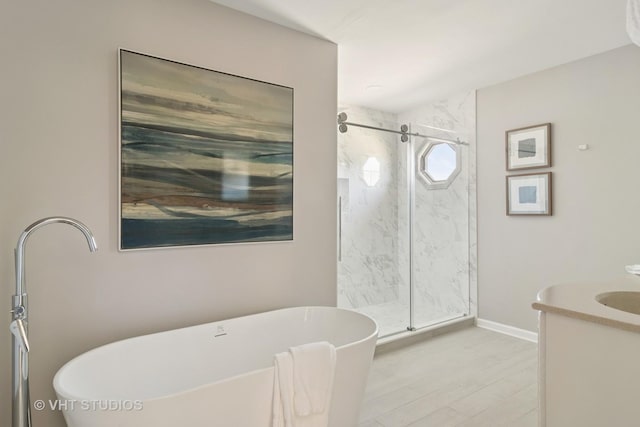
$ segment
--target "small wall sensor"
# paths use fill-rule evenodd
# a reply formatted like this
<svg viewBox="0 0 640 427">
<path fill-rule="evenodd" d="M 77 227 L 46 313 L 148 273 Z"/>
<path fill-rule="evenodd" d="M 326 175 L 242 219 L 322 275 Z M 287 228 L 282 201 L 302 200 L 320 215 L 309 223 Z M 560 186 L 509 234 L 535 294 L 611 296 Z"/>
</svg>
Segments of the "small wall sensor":
<svg viewBox="0 0 640 427">
<path fill-rule="evenodd" d="M 580 151 L 585 151 L 590 149 L 588 148 L 590 148 L 588 144 L 582 144 L 577 146 Z"/>
</svg>

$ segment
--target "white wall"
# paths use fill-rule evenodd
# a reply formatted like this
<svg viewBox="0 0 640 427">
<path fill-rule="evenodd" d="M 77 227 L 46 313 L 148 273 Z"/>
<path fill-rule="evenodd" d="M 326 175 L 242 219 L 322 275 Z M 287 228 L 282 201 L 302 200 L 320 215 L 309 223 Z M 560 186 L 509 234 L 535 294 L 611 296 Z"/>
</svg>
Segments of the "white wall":
<svg viewBox="0 0 640 427">
<path fill-rule="evenodd" d="M 76 217 L 92 228 L 100 245 L 99 253 L 90 254 L 79 231 L 59 224 L 38 231 L 29 240 L 27 250 L 27 284 L 31 307 L 30 327 L 32 399 L 54 399 L 51 381 L 56 370 L 71 358 L 95 346 L 127 337 L 293 305 L 334 305 L 336 301 L 336 130 L 337 46 L 222 7 L 205 0 L 166 0 L 58 1 L 32 0 L 20 2 L 5 2 L 0 15 L 2 67 L 0 117 L 0 243 L 0 304 L 9 320 L 10 296 L 14 291 L 13 248 L 22 229 L 35 220 L 52 214 Z M 142 251 L 123 253 L 117 251 L 118 137 L 117 51 L 120 47 L 295 88 L 294 126 L 294 242 L 235 245 Z M 10 425 L 10 341 L 6 322 L 0 333 L 3 344 L 0 356 L 0 386 L 3 390 L 0 425 Z M 34 413 L 34 426 L 63 426 L 62 416 L 47 410 Z"/>
<path fill-rule="evenodd" d="M 640 47 L 631 45 L 605 53 L 480 90 L 477 95 L 479 271 L 479 317 L 485 319 L 533 331 L 537 329 L 536 314 L 530 307 L 540 289 L 561 282 L 588 280 L 604 280 L 624 275 L 624 265 L 640 262 L 640 232 L 638 228 L 640 167 Z M 505 130 L 552 122 L 552 141 L 553 167 L 549 169 L 553 172 L 553 217 L 507 217 L 505 211 Z M 578 151 L 579 144 L 590 144 L 590 151 Z"/>
</svg>

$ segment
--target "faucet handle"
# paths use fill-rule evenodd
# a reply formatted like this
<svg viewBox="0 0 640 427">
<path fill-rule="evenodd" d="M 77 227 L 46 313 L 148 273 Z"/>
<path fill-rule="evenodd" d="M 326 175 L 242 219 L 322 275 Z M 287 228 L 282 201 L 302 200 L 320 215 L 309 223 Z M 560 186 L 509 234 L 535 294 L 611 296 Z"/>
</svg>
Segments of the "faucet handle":
<svg viewBox="0 0 640 427">
<path fill-rule="evenodd" d="M 14 318 L 19 319 L 23 319 L 25 316 L 26 310 L 24 306 L 20 304 L 9 311 L 14 314 Z"/>
<path fill-rule="evenodd" d="M 9 328 L 10 332 L 14 335 L 18 342 L 20 346 L 25 352 L 29 352 L 29 344 L 26 331 L 23 320 L 21 318 L 17 318 L 10 323 Z"/>
</svg>

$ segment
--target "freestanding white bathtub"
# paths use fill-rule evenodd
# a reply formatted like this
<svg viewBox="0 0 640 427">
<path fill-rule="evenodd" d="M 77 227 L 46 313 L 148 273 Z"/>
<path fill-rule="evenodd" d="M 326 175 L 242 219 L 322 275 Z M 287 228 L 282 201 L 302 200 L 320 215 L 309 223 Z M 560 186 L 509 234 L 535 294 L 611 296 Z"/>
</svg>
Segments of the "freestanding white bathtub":
<svg viewBox="0 0 640 427">
<path fill-rule="evenodd" d="M 353 427 L 357 425 L 358 415 L 377 338 L 377 327 L 374 321 L 360 313 L 329 307 L 299 307 L 279 310 L 128 339 L 103 346 L 78 356 L 63 366 L 54 377 L 54 385 L 68 427 L 173 427 L 177 426 L 212 427 L 271 427 L 274 355 L 293 346 L 325 340 L 336 346 L 337 354 L 335 377 L 329 422 L 330 427 Z"/>
</svg>

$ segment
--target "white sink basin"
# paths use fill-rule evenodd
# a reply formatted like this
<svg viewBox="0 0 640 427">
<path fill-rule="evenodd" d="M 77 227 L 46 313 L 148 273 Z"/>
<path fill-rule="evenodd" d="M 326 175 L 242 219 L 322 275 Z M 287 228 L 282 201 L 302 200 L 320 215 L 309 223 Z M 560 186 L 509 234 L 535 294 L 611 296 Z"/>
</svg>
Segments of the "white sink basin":
<svg viewBox="0 0 640 427">
<path fill-rule="evenodd" d="M 619 310 L 640 315 L 640 291 L 615 291 L 611 292 L 608 292 L 596 295 L 596 301 L 606 306 Z"/>
</svg>

